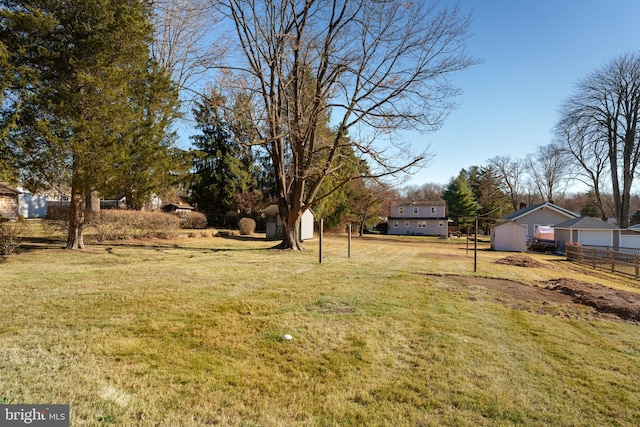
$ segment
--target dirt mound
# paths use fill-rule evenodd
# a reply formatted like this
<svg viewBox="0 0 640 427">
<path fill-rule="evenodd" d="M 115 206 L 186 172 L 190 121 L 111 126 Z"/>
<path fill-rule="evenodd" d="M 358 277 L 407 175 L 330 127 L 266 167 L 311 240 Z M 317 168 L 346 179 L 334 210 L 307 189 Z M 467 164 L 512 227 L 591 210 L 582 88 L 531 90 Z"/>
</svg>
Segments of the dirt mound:
<svg viewBox="0 0 640 427">
<path fill-rule="evenodd" d="M 600 312 L 610 313 L 627 320 L 640 321 L 640 294 L 624 291 L 567 278 L 559 278 L 543 282 L 548 289 L 555 290 L 572 297 L 576 302 L 593 307 Z"/>
<path fill-rule="evenodd" d="M 500 259 L 494 262 L 498 263 L 496 264 L 501 264 L 517 266 L 523 267 L 540 268 L 546 265 L 528 256 L 524 255 L 511 255 Z"/>
<path fill-rule="evenodd" d="M 640 293 L 618 290 L 598 284 L 594 284 L 569 278 L 558 278 L 540 282 L 539 286 L 526 284 L 505 279 L 500 279 L 472 276 L 444 275 L 438 275 L 438 277 L 447 277 L 459 283 L 480 286 L 496 291 L 504 293 L 518 300 L 547 303 L 552 302 L 558 304 L 581 304 L 594 308 L 597 312 L 611 314 L 625 320 L 640 322 Z"/>
</svg>

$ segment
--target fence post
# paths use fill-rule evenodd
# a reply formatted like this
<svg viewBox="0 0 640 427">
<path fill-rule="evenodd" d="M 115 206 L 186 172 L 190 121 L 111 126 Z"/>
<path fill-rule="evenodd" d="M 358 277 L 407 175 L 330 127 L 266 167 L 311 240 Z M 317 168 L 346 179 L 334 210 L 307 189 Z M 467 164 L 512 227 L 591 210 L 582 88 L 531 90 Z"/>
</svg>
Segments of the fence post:
<svg viewBox="0 0 640 427">
<path fill-rule="evenodd" d="M 351 246 L 352 228 L 352 224 L 350 223 L 348 223 L 348 258 L 352 257 L 351 256 Z"/>
<path fill-rule="evenodd" d="M 596 266 L 596 249 L 594 248 L 592 248 L 592 261 L 593 267 L 595 270 Z"/>
<path fill-rule="evenodd" d="M 611 272 L 615 272 L 615 260 L 614 251 L 612 250 L 610 251 L 611 265 Z"/>
<path fill-rule="evenodd" d="M 635 259 L 634 265 L 635 267 L 635 279 L 638 280 L 639 275 L 640 271 L 639 261 L 639 257 L 636 253 L 634 257 Z"/>
<path fill-rule="evenodd" d="M 321 265 L 322 261 L 323 239 L 323 219 L 321 218 L 319 222 L 319 250 L 318 254 L 319 258 L 319 262 Z"/>
</svg>

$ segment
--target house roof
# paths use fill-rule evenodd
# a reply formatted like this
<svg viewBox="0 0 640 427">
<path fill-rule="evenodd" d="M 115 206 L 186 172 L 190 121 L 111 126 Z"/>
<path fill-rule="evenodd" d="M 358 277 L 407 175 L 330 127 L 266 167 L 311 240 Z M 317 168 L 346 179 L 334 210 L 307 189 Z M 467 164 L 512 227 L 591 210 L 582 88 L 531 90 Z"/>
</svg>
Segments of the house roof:
<svg viewBox="0 0 640 427">
<path fill-rule="evenodd" d="M 195 210 L 195 208 L 185 202 L 181 202 L 177 203 L 169 203 L 163 206 L 163 208 L 171 207 L 175 207 L 176 209 Z"/>
<path fill-rule="evenodd" d="M 571 229 L 577 229 L 600 230 L 615 230 L 620 228 L 618 226 L 596 218 L 585 216 L 580 217 L 576 218 L 557 224 L 553 226 L 554 228 Z"/>
<path fill-rule="evenodd" d="M 270 205 L 261 211 L 266 215 L 276 215 L 279 213 L 279 209 L 277 205 L 278 204 L 272 204 Z"/>
<path fill-rule="evenodd" d="M 517 222 L 510 220 L 502 220 L 489 227 L 491 228 L 495 228 L 502 227 L 508 224 L 519 227 L 524 228 L 528 227 L 526 225 L 518 224 Z"/>
<path fill-rule="evenodd" d="M 432 200 L 430 201 L 407 201 L 400 203 L 399 202 L 396 206 L 398 207 L 417 206 L 446 206 L 446 202 L 443 200 Z"/>
<path fill-rule="evenodd" d="M 272 204 L 262 210 L 261 212 L 266 215 L 270 216 L 273 215 L 278 215 L 279 213 L 279 209 L 277 204 Z M 314 217 L 315 219 L 315 215 L 311 209 L 306 209 L 305 213 L 306 211 L 310 212 Z"/>
<path fill-rule="evenodd" d="M 537 204 L 522 208 L 504 216 L 499 219 L 502 220 L 516 220 L 521 218 L 537 210 L 544 209 L 548 208 L 556 211 L 570 218 L 574 218 L 579 217 L 579 214 L 568 210 L 549 202 Z"/>
<path fill-rule="evenodd" d="M 16 195 L 20 194 L 20 191 L 15 188 L 8 183 L 6 182 L 0 182 L 0 195 Z"/>
</svg>

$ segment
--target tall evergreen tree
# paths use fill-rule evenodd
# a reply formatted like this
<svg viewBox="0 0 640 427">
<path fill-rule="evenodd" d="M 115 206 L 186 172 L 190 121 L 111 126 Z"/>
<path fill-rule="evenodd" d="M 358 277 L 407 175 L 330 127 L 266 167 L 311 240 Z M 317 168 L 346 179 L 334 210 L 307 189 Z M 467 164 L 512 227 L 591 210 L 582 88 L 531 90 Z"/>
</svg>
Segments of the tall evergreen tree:
<svg viewBox="0 0 640 427">
<path fill-rule="evenodd" d="M 488 166 L 479 168 L 477 179 L 477 185 L 474 192 L 476 199 L 480 205 L 479 214 L 492 218 L 498 218 L 514 210 L 507 195 L 500 189 L 500 181 L 498 173 L 492 165 Z"/>
<path fill-rule="evenodd" d="M 133 147 L 154 150 L 167 148 L 160 144 L 177 99 L 168 76 L 150 60 L 151 27 L 144 2 L 124 0 L 71 0 L 63 2 L 47 0 L 4 0 L 0 7 L 0 40 L 8 47 L 12 86 L 5 91 L 1 123 L 8 127 L 7 143 L 14 157 L 20 160 L 24 176 L 33 179 L 32 186 L 42 182 L 47 185 L 68 184 L 71 188 L 70 225 L 66 248 L 84 248 L 83 236 L 85 213 L 85 197 L 94 191 L 108 191 L 120 180 L 119 175 L 128 173 L 136 166 L 147 172 L 157 169 L 153 164 L 130 162 Z M 148 138 L 149 127 L 141 123 L 152 123 L 154 137 Z M 150 100 L 162 98 L 163 109 Z M 144 126 L 146 131 L 136 133 L 134 126 Z"/>
<path fill-rule="evenodd" d="M 224 117 L 222 109 L 225 99 L 213 92 L 203 98 L 194 113 L 201 134 L 190 137 L 195 147 L 194 178 L 191 188 L 193 202 L 197 204 L 199 209 L 209 213 L 222 214 L 228 213 L 236 204 L 236 195 L 254 187 L 256 183 L 256 168 L 249 149 L 244 147 L 231 137 L 231 130 Z"/>
<path fill-rule="evenodd" d="M 474 196 L 468 181 L 466 172 L 464 168 L 456 178 L 452 178 L 447 187 L 443 193 L 443 199 L 447 202 L 449 211 L 449 216 L 459 224 L 461 223 L 461 219 L 465 217 L 472 217 L 477 215 L 480 207 Z"/>
</svg>

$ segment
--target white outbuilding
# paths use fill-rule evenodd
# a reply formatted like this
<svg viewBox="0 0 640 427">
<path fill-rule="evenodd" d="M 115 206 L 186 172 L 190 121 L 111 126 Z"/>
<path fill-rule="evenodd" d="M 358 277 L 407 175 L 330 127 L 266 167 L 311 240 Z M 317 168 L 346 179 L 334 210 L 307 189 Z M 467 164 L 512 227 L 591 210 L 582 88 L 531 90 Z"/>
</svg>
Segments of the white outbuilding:
<svg viewBox="0 0 640 427">
<path fill-rule="evenodd" d="M 514 221 L 506 221 L 491 227 L 490 231 L 491 235 L 491 247 L 493 250 L 500 251 L 523 252 L 527 250 L 526 244 L 527 240 L 527 226 L 519 224 Z"/>
<path fill-rule="evenodd" d="M 266 217 L 266 239 L 279 239 L 283 237 L 283 225 L 279 213 L 279 209 L 276 204 L 272 204 L 263 210 L 262 212 Z M 313 212 L 309 209 L 305 210 L 300 219 L 299 234 L 300 241 L 305 241 L 314 237 L 314 224 L 315 218 Z"/>
</svg>

